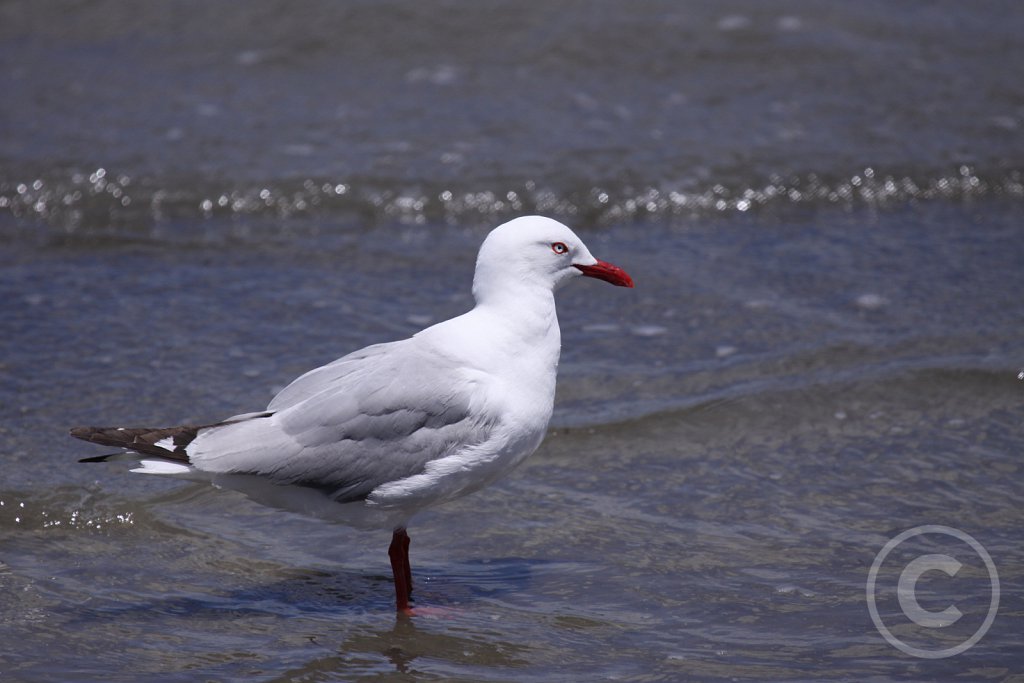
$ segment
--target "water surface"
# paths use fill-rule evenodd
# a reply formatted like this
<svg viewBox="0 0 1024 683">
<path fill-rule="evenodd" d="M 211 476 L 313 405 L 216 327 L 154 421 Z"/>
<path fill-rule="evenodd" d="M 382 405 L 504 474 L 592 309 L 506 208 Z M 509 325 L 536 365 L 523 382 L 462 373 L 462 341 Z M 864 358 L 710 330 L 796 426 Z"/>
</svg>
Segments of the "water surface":
<svg viewBox="0 0 1024 683">
<path fill-rule="evenodd" d="M 62 7 L 14 2 L 0 6 L 0 128 L 0 458 L 0 674 L 14 680 L 754 680 L 1013 680 L 1021 674 L 1022 524 L 1021 419 L 1024 414 L 1024 241 L 1021 229 L 1024 97 L 1009 65 L 1019 63 L 1024 16 L 1015 3 L 678 3 L 547 5 L 536 3 L 249 3 L 170 3 L 147 9 L 112 1 Z M 597 256 L 623 265 L 638 281 L 635 291 L 580 281 L 558 293 L 563 349 L 555 416 L 545 445 L 522 468 L 486 491 L 419 515 L 410 531 L 418 602 L 439 612 L 396 620 L 383 534 L 360 532 L 263 508 L 231 492 L 75 462 L 98 451 L 65 436 L 75 424 L 169 424 L 257 410 L 295 375 L 366 344 L 400 338 L 467 309 L 475 250 L 486 231 L 509 216 L 542 212 L 572 224 Z M 966 653 L 938 661 L 909 657 L 886 642 L 871 621 L 864 590 L 875 555 L 898 533 L 919 525 L 954 526 L 979 540 L 997 566 L 1003 595 L 989 632 Z M 965 639 L 982 624 L 989 594 L 984 564 L 964 547 L 934 538 L 910 542 L 879 575 L 879 611 L 907 642 L 936 649 Z M 953 580 L 931 572 L 919 581 L 921 605 L 936 612 L 954 601 L 965 617 L 949 628 L 923 630 L 904 619 L 894 593 L 901 562 L 935 552 L 955 553 L 965 569 Z"/>
</svg>

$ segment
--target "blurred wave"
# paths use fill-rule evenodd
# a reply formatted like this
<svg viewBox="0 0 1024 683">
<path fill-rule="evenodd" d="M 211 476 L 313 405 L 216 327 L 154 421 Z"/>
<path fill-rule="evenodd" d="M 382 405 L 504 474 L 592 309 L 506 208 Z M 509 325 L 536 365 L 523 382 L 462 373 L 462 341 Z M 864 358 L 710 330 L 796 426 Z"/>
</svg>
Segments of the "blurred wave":
<svg viewBox="0 0 1024 683">
<path fill-rule="evenodd" d="M 75 4 L 14 2 L 0 4 L 0 134 L 0 229 L 9 240 L 46 224 L 61 232 L 174 236 L 167 222 L 226 217 L 243 220 L 325 218 L 342 231 L 382 223 L 493 223 L 512 214 L 535 212 L 596 224 L 823 205 L 883 207 L 910 201 L 1022 197 L 1024 91 L 1006 66 L 1024 61 L 1024 12 L 1017 3 L 761 3 L 754 1 L 548 4 L 537 2 L 345 2 L 253 0 L 241 11 L 231 3 L 180 0 L 147 7 L 119 0 Z M 223 226 L 204 223 L 211 236 Z"/>
<path fill-rule="evenodd" d="M 449 223 L 492 224 L 523 213 L 541 213 L 585 224 L 610 224 L 651 218 L 670 225 L 674 220 L 800 207 L 836 206 L 882 208 L 910 202 L 938 200 L 953 201 L 1024 197 L 1024 175 L 1018 171 L 984 173 L 964 164 L 948 173 L 926 176 L 889 174 L 869 167 L 834 180 L 815 173 L 784 178 L 776 175 L 755 186 L 728 186 L 718 183 L 707 186 L 597 186 L 558 190 L 531 182 L 472 190 L 457 190 L 447 184 L 401 189 L 388 184 L 334 179 L 308 179 L 297 182 L 277 181 L 249 186 L 221 186 L 217 181 L 175 188 L 102 168 L 55 177 L 39 177 L 0 182 L 0 209 L 22 223 L 0 227 L 0 233 L 13 240 L 22 235 L 37 236 L 35 227 L 41 222 L 60 234 L 123 234 L 174 241 L 175 235 L 158 227 L 179 220 L 218 230 L 222 219 L 291 219 L 314 218 L 335 223 L 338 230 L 395 223 L 408 225 Z"/>
</svg>

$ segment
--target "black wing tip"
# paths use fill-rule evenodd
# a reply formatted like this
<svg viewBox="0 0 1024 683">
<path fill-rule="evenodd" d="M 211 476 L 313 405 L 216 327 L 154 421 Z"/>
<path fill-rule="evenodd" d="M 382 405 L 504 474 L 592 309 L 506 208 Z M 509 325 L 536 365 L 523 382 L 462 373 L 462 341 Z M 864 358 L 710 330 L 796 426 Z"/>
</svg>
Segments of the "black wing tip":
<svg viewBox="0 0 1024 683">
<path fill-rule="evenodd" d="M 69 435 L 75 438 L 86 440 L 89 440 L 90 435 L 99 430 L 93 427 L 78 426 L 80 427 L 74 427 L 69 430 Z"/>
<path fill-rule="evenodd" d="M 124 451 L 123 452 L 112 453 L 84 458 L 78 460 L 79 463 L 96 463 L 105 462 L 116 457 L 125 455 Z"/>
<path fill-rule="evenodd" d="M 202 427 L 188 426 L 165 428 L 85 427 L 75 427 L 68 431 L 71 436 L 92 443 L 110 447 L 121 448 L 143 455 L 156 457 L 178 462 L 188 463 L 188 455 L 185 446 L 193 440 Z M 109 455 L 88 458 L 80 462 L 100 462 L 110 459 Z M 166 438 L 171 438 L 174 444 L 174 448 L 167 448 L 156 444 Z"/>
<path fill-rule="evenodd" d="M 127 435 L 124 429 L 88 426 L 80 426 L 69 429 L 69 436 L 92 443 L 103 445 L 119 447 L 126 447 L 131 440 Z"/>
<path fill-rule="evenodd" d="M 97 427 L 85 426 L 72 427 L 69 431 L 69 435 L 75 438 L 93 443 L 97 443 L 103 445 L 108 445 L 95 437 L 103 433 L 106 429 Z M 125 455 L 124 451 L 100 455 L 78 459 L 78 463 L 96 463 L 105 462 L 115 457 Z"/>
</svg>

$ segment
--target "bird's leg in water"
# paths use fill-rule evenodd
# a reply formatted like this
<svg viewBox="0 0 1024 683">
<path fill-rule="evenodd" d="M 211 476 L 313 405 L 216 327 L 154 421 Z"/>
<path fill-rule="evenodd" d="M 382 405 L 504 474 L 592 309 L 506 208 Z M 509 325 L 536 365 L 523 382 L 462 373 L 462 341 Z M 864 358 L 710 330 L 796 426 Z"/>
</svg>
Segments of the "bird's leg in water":
<svg viewBox="0 0 1024 683">
<path fill-rule="evenodd" d="M 411 540 L 405 529 L 402 529 L 402 537 L 405 575 L 408 595 L 408 599 L 412 601 L 413 585 L 411 569 L 411 564 L 409 558 L 409 549 Z"/>
<path fill-rule="evenodd" d="M 403 612 L 409 611 L 409 603 L 412 593 L 412 587 L 411 568 L 408 555 L 410 539 L 404 527 L 394 530 L 392 541 L 388 552 L 391 562 L 394 580 L 396 597 L 396 606 L 398 611 Z"/>
</svg>

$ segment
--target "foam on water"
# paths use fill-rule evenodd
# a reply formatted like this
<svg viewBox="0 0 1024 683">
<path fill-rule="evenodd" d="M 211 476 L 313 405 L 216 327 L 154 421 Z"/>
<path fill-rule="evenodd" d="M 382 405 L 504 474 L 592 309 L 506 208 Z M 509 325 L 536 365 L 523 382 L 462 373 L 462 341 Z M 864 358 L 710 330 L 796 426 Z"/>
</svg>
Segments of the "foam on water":
<svg viewBox="0 0 1024 683">
<path fill-rule="evenodd" d="M 494 190 L 452 192 L 447 186 L 401 190 L 352 181 L 309 179 L 296 184 L 273 180 L 249 188 L 227 187 L 210 195 L 208 186 L 161 187 L 101 168 L 59 177 L 0 181 L 0 209 L 18 220 L 39 221 L 63 235 L 120 234 L 174 242 L 182 237 L 173 224 L 185 221 L 205 227 L 206 236 L 215 239 L 224 229 L 223 219 L 261 221 L 314 219 L 334 232 L 362 231 L 380 224 L 424 225 L 430 223 L 493 225 L 519 214 L 540 213 L 583 224 L 614 224 L 644 219 L 670 223 L 704 217 L 803 207 L 883 208 L 921 201 L 973 201 L 994 198 L 1024 199 L 1024 177 L 1019 170 L 982 173 L 964 164 L 948 173 L 915 177 L 885 174 L 869 167 L 832 182 L 813 174 L 783 178 L 775 176 L 753 186 L 731 187 L 718 183 L 706 188 L 609 186 L 559 190 L 543 188 L 534 183 Z M 11 239 L 26 238 L 26 230 L 0 224 L 0 229 Z M 245 240 L 246 232 L 234 231 L 231 238 Z"/>
</svg>

